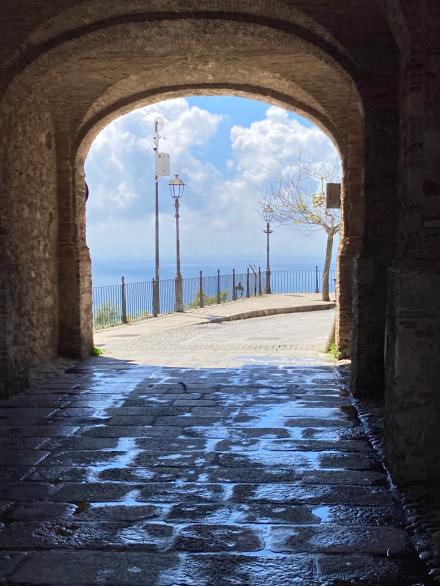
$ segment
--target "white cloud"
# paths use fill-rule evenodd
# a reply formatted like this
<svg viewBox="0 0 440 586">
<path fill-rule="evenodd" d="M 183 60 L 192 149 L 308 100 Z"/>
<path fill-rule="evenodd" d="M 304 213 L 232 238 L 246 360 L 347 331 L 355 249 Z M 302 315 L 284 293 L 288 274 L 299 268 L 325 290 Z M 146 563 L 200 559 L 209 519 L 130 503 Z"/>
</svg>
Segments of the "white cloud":
<svg viewBox="0 0 440 586">
<path fill-rule="evenodd" d="M 268 107 L 265 119 L 253 122 L 248 127 L 235 125 L 230 130 L 232 157 L 227 161 L 227 166 L 236 171 L 232 178 L 221 182 L 216 187 L 217 201 L 223 216 L 227 218 L 230 225 L 242 225 L 245 216 L 247 225 L 255 226 L 261 220 L 256 211 L 257 202 L 264 198 L 264 192 L 287 170 L 291 169 L 300 159 L 304 159 L 312 169 L 335 162 L 337 154 L 330 140 L 321 130 L 314 126 L 305 126 L 297 120 L 290 117 L 287 111 L 277 107 Z"/>
<path fill-rule="evenodd" d="M 133 111 L 129 114 L 116 120 L 109 125 L 97 136 L 90 149 L 86 163 L 86 175 L 90 189 L 89 220 L 91 224 L 96 220 L 95 213 L 111 215 L 112 206 L 105 207 L 105 202 L 122 207 L 127 203 L 138 199 L 138 211 L 145 210 L 145 196 L 151 189 L 151 179 L 154 174 L 153 164 L 154 160 L 152 136 L 155 119 L 160 115 L 166 121 L 161 132 L 164 136 L 160 144 L 161 151 L 170 153 L 172 173 L 180 173 L 191 186 L 192 192 L 201 194 L 205 191 L 207 183 L 215 177 L 219 180 L 220 174 L 213 164 L 203 164 L 191 153 L 191 147 L 205 145 L 216 133 L 223 117 L 197 107 L 190 107 L 186 99 L 178 98 Z"/>
<path fill-rule="evenodd" d="M 88 206 L 88 238 L 93 256 L 153 257 L 153 221 L 154 199 L 152 133 L 155 118 L 159 115 L 166 120 L 162 132 L 166 137 L 160 145 L 162 151 L 170 153 L 172 174 L 178 172 L 188 184 L 182 202 L 182 258 L 249 256 L 249 261 L 257 262 L 256 256 L 264 256 L 264 241 L 258 207 L 265 190 L 288 168 L 295 165 L 303 157 L 311 167 L 334 161 L 338 157 L 331 141 L 316 127 L 302 124 L 281 108 L 268 106 L 265 117 L 248 125 L 235 124 L 230 129 L 230 143 L 218 142 L 217 135 L 221 124 L 231 125 L 230 118 L 190 104 L 182 98 L 163 102 L 138 110 L 116 120 L 101 132 L 92 145 L 86 165 L 90 194 Z M 274 245 L 284 255 L 301 248 L 305 237 L 311 255 L 321 254 L 322 236 L 308 237 L 301 233 L 295 234 L 290 227 L 276 227 L 272 238 Z M 174 254 L 174 217 L 166 179 L 161 181 L 161 254 L 172 258 Z M 226 167 L 227 177 L 219 170 Z M 219 149 L 224 160 L 220 161 Z"/>
<path fill-rule="evenodd" d="M 145 134 L 145 138 L 140 139 L 139 143 L 145 150 L 150 151 L 152 147 L 151 136 L 155 119 L 160 115 L 164 120 L 164 126 L 160 133 L 165 137 L 161 148 L 169 152 L 175 157 L 184 156 L 190 146 L 203 145 L 215 134 L 222 119 L 220 115 L 211 113 L 196 106 L 190 107 L 187 101 L 182 98 L 178 98 L 150 106 L 137 111 L 140 125 Z"/>
<path fill-rule="evenodd" d="M 128 188 L 127 184 L 123 181 L 117 186 L 115 201 L 116 205 L 120 208 L 126 208 L 133 200 L 137 198 L 137 194 Z"/>
<path fill-rule="evenodd" d="M 289 117 L 287 112 L 277 107 L 269 107 L 266 113 L 266 118 L 252 123 L 249 127 L 235 126 L 231 129 L 231 144 L 238 173 L 242 178 L 254 184 L 261 185 L 264 181 L 271 180 L 281 175 L 285 167 L 293 164 L 302 157 L 317 164 L 334 160 L 337 155 L 335 149 L 327 136 L 315 126 L 307 127 L 301 124 L 296 120 Z"/>
<path fill-rule="evenodd" d="M 139 197 L 138 193 L 129 187 L 125 181 L 122 181 L 117 184 L 108 186 L 99 185 L 95 188 L 93 196 L 88 207 L 89 212 L 92 213 L 107 216 L 112 216 L 115 211 L 119 212 L 130 207 L 135 200 Z"/>
</svg>

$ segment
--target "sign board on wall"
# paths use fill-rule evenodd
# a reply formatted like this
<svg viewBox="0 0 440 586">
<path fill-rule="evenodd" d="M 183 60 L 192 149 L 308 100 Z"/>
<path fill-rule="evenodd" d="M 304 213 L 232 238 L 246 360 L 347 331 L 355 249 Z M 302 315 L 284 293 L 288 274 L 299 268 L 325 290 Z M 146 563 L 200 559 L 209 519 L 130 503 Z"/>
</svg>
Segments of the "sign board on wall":
<svg viewBox="0 0 440 586">
<path fill-rule="evenodd" d="M 340 209 L 341 205 L 341 183 L 327 183 L 326 188 L 326 209 Z"/>
</svg>

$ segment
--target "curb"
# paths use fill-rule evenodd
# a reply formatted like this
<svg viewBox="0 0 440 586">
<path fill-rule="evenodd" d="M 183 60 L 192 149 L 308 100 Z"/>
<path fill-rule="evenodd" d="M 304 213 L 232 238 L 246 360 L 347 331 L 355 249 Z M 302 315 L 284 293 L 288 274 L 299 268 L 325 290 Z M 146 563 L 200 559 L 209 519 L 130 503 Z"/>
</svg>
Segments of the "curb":
<svg viewBox="0 0 440 586">
<path fill-rule="evenodd" d="M 336 303 L 332 302 L 327 302 L 319 304 L 302 306 L 271 308 L 258 310 L 254 310 L 223 317 L 216 317 L 208 320 L 209 323 L 217 323 L 240 320 L 274 315 L 313 311 L 328 310 L 336 307 Z"/>
</svg>

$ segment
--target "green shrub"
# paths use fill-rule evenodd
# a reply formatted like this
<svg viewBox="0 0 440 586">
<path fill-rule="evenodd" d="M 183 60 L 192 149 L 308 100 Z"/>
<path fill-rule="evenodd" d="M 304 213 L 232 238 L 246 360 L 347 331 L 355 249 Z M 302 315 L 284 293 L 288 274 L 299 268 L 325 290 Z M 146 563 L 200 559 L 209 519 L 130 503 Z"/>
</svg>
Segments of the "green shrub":
<svg viewBox="0 0 440 586">
<path fill-rule="evenodd" d="M 100 306 L 96 312 L 94 319 L 94 323 L 96 328 L 104 328 L 104 327 L 117 324 L 121 322 L 121 318 L 120 314 L 116 309 L 111 303 L 107 302 Z"/>
<path fill-rule="evenodd" d="M 333 342 L 330 347 L 329 349 L 329 353 L 331 356 L 333 358 L 337 360 L 338 358 L 338 350 L 337 346 L 335 342 Z"/>
<path fill-rule="evenodd" d="M 100 356 L 104 354 L 104 350 L 100 348 L 94 347 L 91 350 L 91 355 L 94 356 Z"/>
<path fill-rule="evenodd" d="M 209 296 L 203 293 L 203 301 L 206 306 L 210 305 L 217 304 L 217 295 Z M 198 291 L 196 297 L 192 303 L 190 304 L 190 308 L 200 308 L 200 291 Z M 226 291 L 220 291 L 220 303 L 223 303 L 227 301 L 228 296 Z"/>
</svg>

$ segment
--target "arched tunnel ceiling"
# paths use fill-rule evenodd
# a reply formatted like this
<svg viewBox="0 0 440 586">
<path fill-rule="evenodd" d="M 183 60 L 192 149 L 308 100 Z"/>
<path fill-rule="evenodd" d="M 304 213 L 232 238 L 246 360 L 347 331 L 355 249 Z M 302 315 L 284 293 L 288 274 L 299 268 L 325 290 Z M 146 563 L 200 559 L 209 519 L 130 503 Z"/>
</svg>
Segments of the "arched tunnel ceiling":
<svg viewBox="0 0 440 586">
<path fill-rule="evenodd" d="M 371 0 L 353 0 L 349 6 L 336 0 L 240 1 L 233 0 L 204 2 L 161 1 L 149 2 L 129 0 L 123 3 L 105 0 L 83 2 L 51 0 L 47 2 L 18 0 L 23 12 L 19 25 L 31 8 L 35 24 L 32 32 L 24 25 L 16 31 L 16 39 L 21 41 L 20 49 L 9 55 L 4 73 L 26 92 L 31 84 L 47 98 L 57 129 L 70 134 L 72 145 L 77 146 L 83 141 L 86 146 L 100 127 L 135 104 L 147 103 L 166 95 L 225 92 L 262 96 L 303 112 L 328 130 L 341 147 L 361 132 L 362 101 L 357 91 L 375 75 L 396 74 L 392 57 L 396 54 L 395 44 L 379 9 Z M 367 63 L 358 47 L 369 43 L 377 46 Z M 383 47 L 382 59 L 375 58 Z M 6 0 L 5 15 L 11 1 Z M 12 12 L 17 14 L 16 0 Z"/>
<path fill-rule="evenodd" d="M 198 95 L 209 96 L 216 95 L 235 96 L 259 100 L 288 109 L 300 114 L 309 119 L 330 136 L 338 151 L 343 143 L 342 133 L 323 115 L 307 101 L 302 102 L 292 97 L 294 92 L 283 94 L 267 85 L 263 87 L 253 84 L 244 84 L 242 78 L 239 83 L 228 82 L 208 83 L 202 81 L 172 86 L 161 87 L 134 93 L 123 97 L 117 101 L 113 101 L 106 107 L 97 110 L 96 115 L 88 115 L 86 121 L 79 131 L 76 142 L 73 146 L 78 148 L 79 159 L 84 160 L 92 141 L 103 128 L 117 117 L 128 113 L 134 109 L 149 105 L 161 100 Z"/>
<path fill-rule="evenodd" d="M 107 118 L 112 111 L 124 110 L 127 104 L 142 101 L 142 95 L 149 96 L 181 91 L 184 87 L 191 94 L 191 88 L 209 93 L 209 86 L 215 92 L 220 88 L 240 91 L 246 95 L 267 95 L 310 114 L 315 113 L 322 124 L 334 132 L 340 121 L 337 110 L 343 106 L 346 125 L 360 115 L 360 103 L 353 84 L 338 69 L 321 60 L 301 41 L 258 25 L 247 24 L 244 32 L 242 23 L 209 21 L 164 22 L 161 27 L 144 26 L 128 32 L 125 25 L 113 30 L 111 43 L 97 43 L 92 64 L 86 56 L 88 71 L 93 70 L 97 84 L 90 88 L 90 106 L 77 123 L 82 126 L 81 135 L 100 121 L 101 114 Z M 124 39 L 128 33 L 140 49 L 136 56 L 122 46 L 113 60 L 111 75 L 102 75 L 109 50 L 115 50 L 116 38 Z M 67 78 L 71 93 L 81 84 L 81 67 L 73 63 L 73 70 Z M 325 90 L 326 86 L 332 88 L 331 95 Z M 255 47 L 255 37 L 259 43 Z"/>
<path fill-rule="evenodd" d="M 4 30 L 9 31 L 0 42 L 0 62 L 7 63 L 20 59 L 27 51 L 32 52 L 43 46 L 53 46 L 88 31 L 133 19 L 139 19 L 161 13 L 173 15 L 215 13 L 248 15 L 252 21 L 261 16 L 282 23 L 293 34 L 297 26 L 320 38 L 327 44 L 344 53 L 350 59 L 355 59 L 360 49 L 359 37 L 361 33 L 364 40 L 373 39 L 378 46 L 384 48 L 390 45 L 389 31 L 384 15 L 389 19 L 395 15 L 400 0 L 352 0 L 348 3 L 337 0 L 179 0 L 126 0 L 122 2 L 117 0 L 20 0 L 2 0 L 2 19 L 11 26 Z"/>
</svg>

